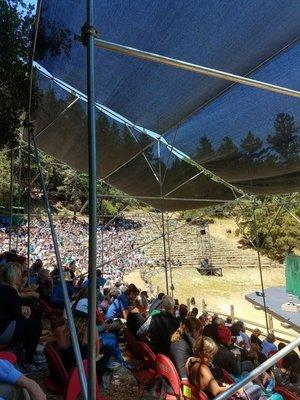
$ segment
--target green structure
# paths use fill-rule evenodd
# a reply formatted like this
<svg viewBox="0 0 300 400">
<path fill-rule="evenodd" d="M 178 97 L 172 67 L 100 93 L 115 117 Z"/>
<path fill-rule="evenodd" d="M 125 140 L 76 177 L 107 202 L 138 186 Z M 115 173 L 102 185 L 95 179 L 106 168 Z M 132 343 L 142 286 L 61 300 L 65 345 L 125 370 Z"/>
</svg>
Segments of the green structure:
<svg viewBox="0 0 300 400">
<path fill-rule="evenodd" d="M 290 254 L 286 256 L 285 261 L 285 267 L 286 285 L 286 289 L 287 293 L 295 295 L 299 297 L 300 299 L 300 256 Z"/>
</svg>

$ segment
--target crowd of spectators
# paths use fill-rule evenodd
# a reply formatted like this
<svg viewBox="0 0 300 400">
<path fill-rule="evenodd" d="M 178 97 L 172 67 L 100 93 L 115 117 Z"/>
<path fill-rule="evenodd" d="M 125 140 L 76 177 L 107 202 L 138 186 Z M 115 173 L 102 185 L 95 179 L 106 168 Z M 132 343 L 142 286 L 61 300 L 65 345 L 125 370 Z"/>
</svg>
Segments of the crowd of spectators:
<svg viewBox="0 0 300 400">
<path fill-rule="evenodd" d="M 141 223 L 128 219 L 118 218 L 105 224 L 99 223 L 97 227 L 97 255 L 98 263 L 103 265 L 102 270 L 105 274 L 107 280 L 111 280 L 112 284 L 118 281 L 122 282 L 124 274 L 147 263 L 148 259 L 142 250 L 136 248 L 136 231 L 141 227 Z M 72 262 L 76 262 L 76 271 L 81 274 L 86 273 L 88 268 L 88 224 L 79 220 L 75 220 L 68 218 L 57 218 L 55 221 L 55 228 L 60 248 L 62 263 L 67 266 Z M 34 262 L 42 259 L 45 269 L 52 269 L 56 262 L 53 242 L 48 222 L 40 218 L 35 218 L 31 221 L 30 238 L 30 262 Z M 27 254 L 27 226 L 21 226 L 13 231 L 11 241 L 13 249 L 17 247 L 19 254 Z M 9 248 L 9 236 L 6 228 L 0 228 L 0 253 L 4 253 Z"/>
<path fill-rule="evenodd" d="M 225 321 L 217 315 L 200 314 L 196 307 L 190 310 L 186 304 L 180 304 L 170 296 L 160 293 L 152 298 L 152 293 L 142 292 L 133 284 L 127 285 L 122 281 L 125 273 L 145 261 L 145 256 L 138 251 L 136 256 L 125 255 L 120 262 L 115 260 L 104 268 L 97 270 L 97 327 L 98 333 L 95 345 L 97 356 L 96 372 L 100 385 L 105 385 L 104 376 L 119 365 L 132 371 L 133 366 L 125 360 L 120 344 L 125 326 L 137 340 L 145 340 L 155 353 L 162 353 L 171 358 L 181 379 L 187 379 L 211 398 L 229 388 L 224 382 L 223 371 L 231 375 L 234 380 L 238 380 L 262 363 L 270 356 L 286 345 L 277 341 L 271 332 L 264 337 L 258 328 L 249 333 L 243 321 L 233 321 L 229 316 Z M 42 372 L 47 366 L 41 343 L 48 343 L 55 347 L 67 372 L 71 370 L 75 363 L 71 335 L 65 311 L 62 284 L 55 262 L 49 255 L 53 251 L 49 234 L 40 221 L 35 224 L 36 234 L 32 239 L 31 268 L 27 269 L 27 258 L 14 251 L 4 252 L 0 255 L 0 346 L 6 346 L 16 352 L 18 360 L 18 370 L 6 361 L 0 363 L 0 396 L 9 399 L 18 394 L 21 400 L 26 389 L 32 400 L 43 400 L 47 397 L 37 383 L 26 377 L 29 374 Z M 82 357 L 86 359 L 88 346 L 87 327 L 88 303 L 87 296 L 89 283 L 85 272 L 87 253 L 79 248 L 85 245 L 82 233 L 88 228 L 82 223 L 74 225 L 71 234 L 68 220 L 56 223 L 63 252 L 64 266 L 64 278 L 71 304 L 75 327 Z M 276 385 L 284 386 L 300 395 L 300 363 L 298 354 L 294 350 L 254 381 L 255 385 L 271 399 Z M 105 238 L 103 260 L 114 259 L 115 252 L 123 252 L 134 248 L 134 225 L 122 221 L 122 226 L 114 224 L 104 228 L 99 227 L 99 234 Z M 57 316 L 45 330 L 45 304 L 57 312 Z M 19 233 L 19 248 L 24 251 L 26 243 L 25 233 Z M 243 389 L 236 394 L 235 398 L 246 398 Z M 39 228 L 42 240 L 37 240 Z M 43 250 L 44 241 L 47 251 Z"/>
</svg>

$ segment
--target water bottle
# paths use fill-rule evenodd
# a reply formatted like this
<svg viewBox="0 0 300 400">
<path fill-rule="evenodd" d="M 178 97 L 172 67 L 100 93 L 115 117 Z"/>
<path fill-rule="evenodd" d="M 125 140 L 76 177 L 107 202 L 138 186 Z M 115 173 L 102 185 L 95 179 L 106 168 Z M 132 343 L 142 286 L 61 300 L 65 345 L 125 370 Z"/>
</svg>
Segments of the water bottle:
<svg viewBox="0 0 300 400">
<path fill-rule="evenodd" d="M 268 381 L 266 388 L 266 391 L 268 395 L 272 395 L 273 391 L 274 393 L 275 384 L 275 380 L 271 378 L 269 378 Z"/>
</svg>

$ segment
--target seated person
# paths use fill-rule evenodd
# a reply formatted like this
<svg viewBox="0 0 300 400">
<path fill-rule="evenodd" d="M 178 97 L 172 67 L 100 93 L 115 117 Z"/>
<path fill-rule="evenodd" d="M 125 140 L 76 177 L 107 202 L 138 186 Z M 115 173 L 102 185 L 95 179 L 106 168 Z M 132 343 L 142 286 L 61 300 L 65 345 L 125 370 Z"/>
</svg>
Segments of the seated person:
<svg viewBox="0 0 300 400">
<path fill-rule="evenodd" d="M 0 399 L 9 399 L 28 400 L 28 394 L 30 399 L 31 400 L 46 400 L 46 395 L 38 384 L 33 380 L 25 376 L 6 360 L 0 359 Z M 28 392 L 25 395 L 24 391 Z"/>
<path fill-rule="evenodd" d="M 147 310 L 148 304 L 146 297 L 142 296 L 143 295 L 139 295 L 135 298 L 134 303 L 134 307 L 133 309 L 129 311 L 127 318 L 127 327 L 133 336 L 137 339 L 137 333 L 138 329 L 142 326 L 145 321 L 145 316 L 144 316 Z"/>
<path fill-rule="evenodd" d="M 250 349 L 249 353 L 253 355 L 252 359 L 254 359 L 254 366 L 262 364 L 263 362 L 267 360 L 267 358 L 261 351 L 261 349 L 258 343 L 252 343 Z"/>
<path fill-rule="evenodd" d="M 109 307 L 106 314 L 106 319 L 123 318 L 126 320 L 129 311 L 129 307 L 133 304 L 132 303 L 139 293 L 139 291 L 135 285 L 134 284 L 130 284 L 123 294 L 122 294 L 115 299 Z"/>
<path fill-rule="evenodd" d="M 269 354 L 269 353 L 275 351 L 277 351 L 277 347 L 274 342 L 275 342 L 276 339 L 274 334 L 273 333 L 269 333 L 266 338 L 266 339 L 263 340 L 262 345 L 262 352 L 267 358 Z"/>
<path fill-rule="evenodd" d="M 295 383 L 299 385 L 299 355 L 294 351 L 292 351 L 285 356 L 284 356 L 280 364 L 274 367 L 274 373 L 277 384 L 284 387 L 288 387 L 291 384 Z M 297 391 L 297 388 L 294 390 Z"/>
<path fill-rule="evenodd" d="M 46 269 L 41 269 L 38 274 L 37 277 L 37 284 L 38 286 L 37 291 L 39 294 L 41 299 L 47 302 L 50 302 L 50 297 L 52 293 L 53 289 L 53 280 L 50 275 L 49 271 Z"/>
<path fill-rule="evenodd" d="M 151 315 L 153 311 L 160 311 L 161 307 L 161 304 L 163 297 L 166 295 L 162 292 L 158 294 L 157 298 L 154 299 L 150 305 L 149 310 L 149 315 Z"/>
<path fill-rule="evenodd" d="M 189 358 L 186 363 L 187 375 L 190 382 L 196 387 L 205 392 L 208 397 L 212 399 L 221 393 L 227 390 L 230 385 L 224 384 L 220 386 L 213 376 L 209 368 L 209 364 L 213 361 L 212 360 L 218 349 L 218 347 L 212 339 L 208 337 L 203 336 L 198 338 L 195 342 L 194 347 L 194 357 Z M 243 389 L 241 389 L 237 392 L 243 394 Z"/>
<path fill-rule="evenodd" d="M 185 365 L 188 358 L 193 356 L 193 346 L 196 339 L 201 335 L 202 329 L 202 325 L 200 321 L 194 317 L 191 316 L 186 318 L 184 323 L 175 331 L 171 338 L 170 353 L 175 365 L 181 379 L 187 379 L 187 377 L 185 369 Z"/>
<path fill-rule="evenodd" d="M 74 313 L 74 322 L 78 339 L 82 357 L 83 359 L 87 358 L 88 340 L 87 332 L 88 330 L 88 322 L 87 318 L 88 314 L 88 299 L 83 298 L 73 305 Z M 56 328 L 53 333 L 53 336 L 50 340 L 50 342 L 56 341 L 58 347 L 60 351 L 62 361 L 68 373 L 76 363 L 71 340 L 71 335 L 69 327 L 67 323 L 65 323 Z M 96 347 L 97 360 L 96 365 L 97 377 L 100 385 L 103 374 L 104 374 L 110 357 L 113 355 L 114 351 L 113 347 L 106 345 L 100 347 L 99 337 L 97 337 L 95 345 Z"/>
<path fill-rule="evenodd" d="M 255 329 L 251 335 L 250 338 L 251 344 L 253 343 L 257 343 L 259 346 L 261 351 L 262 347 L 262 340 L 258 337 L 261 335 L 261 331 L 259 329 Z"/>
<path fill-rule="evenodd" d="M 0 344 L 5 344 L 16 343 L 22 341 L 25 352 L 22 368 L 22 372 L 39 372 L 40 368 L 34 363 L 34 357 L 36 348 L 39 342 L 42 330 L 42 324 L 41 319 L 32 317 L 30 308 L 26 306 L 22 306 L 22 301 L 18 294 L 17 288 L 20 283 L 22 274 L 20 266 L 16 263 L 11 262 L 1 268 L 0 285 Z"/>
<path fill-rule="evenodd" d="M 37 284 L 38 275 L 39 271 L 43 268 L 43 264 L 42 260 L 38 259 L 33 263 L 33 264 L 30 269 L 29 284 L 29 285 L 36 284 Z"/>
<path fill-rule="evenodd" d="M 178 317 L 180 321 L 180 323 L 183 323 L 185 320 L 188 314 L 188 307 L 184 304 L 180 304 L 179 309 L 179 317 Z"/>
<path fill-rule="evenodd" d="M 62 285 L 58 275 L 54 274 L 52 275 L 53 281 L 53 288 L 52 292 L 50 296 L 50 302 L 54 307 L 63 309 L 64 307 L 64 301 Z M 66 282 L 69 298 L 72 298 L 75 292 L 75 289 L 71 282 Z"/>
<path fill-rule="evenodd" d="M 235 357 L 234 353 L 229 350 L 229 346 L 231 345 L 231 332 L 229 328 L 224 325 L 219 325 L 217 330 L 218 342 L 218 347 L 213 359 L 214 364 L 220 367 L 235 377 L 241 376 L 241 364 L 239 358 Z"/>
<path fill-rule="evenodd" d="M 224 323 L 224 322 L 221 318 L 217 317 L 216 317 L 208 324 L 204 326 L 203 331 L 203 335 L 206 336 L 210 337 L 215 341 L 219 340 L 218 339 L 218 332 L 217 334 L 218 329 L 218 325 L 223 325 Z"/>
<path fill-rule="evenodd" d="M 101 286 L 103 288 L 106 283 L 106 279 L 103 277 L 102 273 L 103 272 L 99 269 L 96 270 L 97 278 L 97 288 L 98 290 Z M 87 279 L 86 277 L 83 283 L 83 287 L 88 287 L 89 283 L 88 277 Z"/>
<path fill-rule="evenodd" d="M 146 335 L 149 337 L 152 346 L 155 352 L 164 354 L 168 355 L 171 339 L 172 334 L 177 330 L 180 324 L 179 320 L 173 314 L 175 303 L 174 299 L 170 296 L 164 296 L 162 300 L 161 307 L 161 311 L 152 316 L 149 317 L 146 322 L 142 325 L 137 334 L 139 338 L 140 337 Z"/>
</svg>

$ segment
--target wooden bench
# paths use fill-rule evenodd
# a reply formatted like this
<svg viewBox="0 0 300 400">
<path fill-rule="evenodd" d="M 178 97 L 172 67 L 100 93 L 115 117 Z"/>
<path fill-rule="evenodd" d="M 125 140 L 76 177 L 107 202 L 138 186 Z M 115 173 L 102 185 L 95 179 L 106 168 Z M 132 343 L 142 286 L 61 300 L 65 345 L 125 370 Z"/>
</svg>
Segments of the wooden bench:
<svg viewBox="0 0 300 400">
<path fill-rule="evenodd" d="M 204 276 L 223 276 L 222 269 L 221 267 L 211 267 L 205 268 L 199 267 L 197 268 L 196 268 L 199 273 Z"/>
</svg>

